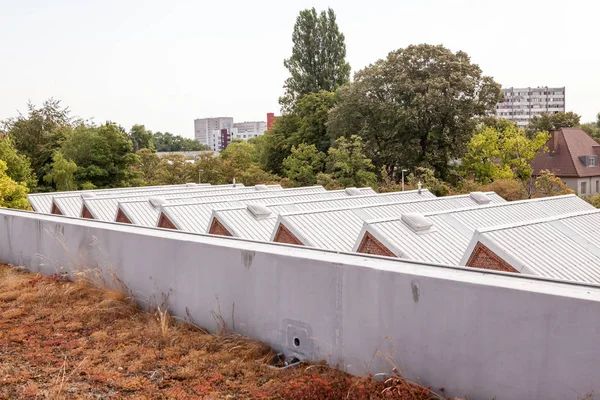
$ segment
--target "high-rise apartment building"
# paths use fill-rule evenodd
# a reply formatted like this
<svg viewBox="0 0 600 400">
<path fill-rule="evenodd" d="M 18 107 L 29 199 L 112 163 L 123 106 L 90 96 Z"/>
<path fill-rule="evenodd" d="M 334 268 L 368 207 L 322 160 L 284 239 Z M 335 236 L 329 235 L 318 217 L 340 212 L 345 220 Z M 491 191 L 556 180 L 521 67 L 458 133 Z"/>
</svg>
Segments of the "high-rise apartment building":
<svg viewBox="0 0 600 400">
<path fill-rule="evenodd" d="M 552 114 L 560 112 L 565 112 L 565 87 L 552 88 L 550 87 L 540 87 L 530 88 L 503 88 L 504 98 L 504 103 L 499 103 L 496 107 L 496 115 L 503 118 L 516 122 L 521 127 L 526 126 L 533 117 L 544 113 L 548 113 Z"/>
<path fill-rule="evenodd" d="M 266 131 L 267 127 L 266 122 L 262 121 L 255 121 L 251 122 L 245 121 L 247 122 L 234 123 L 234 128 L 232 134 L 232 139 L 240 139 L 246 141 L 252 138 L 262 135 Z"/>
<path fill-rule="evenodd" d="M 195 132 L 194 136 L 197 141 L 208 146 L 214 151 L 219 151 L 223 149 L 219 148 L 223 144 L 217 143 L 221 140 L 214 140 L 218 137 L 220 139 L 222 130 L 225 129 L 229 132 L 231 132 L 233 125 L 233 117 L 218 117 L 214 118 L 195 119 L 194 124 Z M 214 134 L 215 130 L 218 134 Z"/>
</svg>

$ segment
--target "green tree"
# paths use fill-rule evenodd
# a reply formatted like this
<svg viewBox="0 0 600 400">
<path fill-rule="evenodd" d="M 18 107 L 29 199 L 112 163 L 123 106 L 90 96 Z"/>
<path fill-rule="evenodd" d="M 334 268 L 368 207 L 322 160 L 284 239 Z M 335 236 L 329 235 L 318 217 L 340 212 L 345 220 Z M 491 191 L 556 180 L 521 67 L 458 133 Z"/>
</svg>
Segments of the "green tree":
<svg viewBox="0 0 600 400">
<path fill-rule="evenodd" d="M 320 91 L 301 96 L 298 101 L 295 108 L 295 113 L 298 117 L 299 126 L 297 128 L 297 132 L 289 132 L 287 136 L 293 136 L 292 140 L 293 144 L 297 145 L 303 143 L 316 146 L 317 150 L 326 153 L 331 145 L 331 138 L 327 134 L 327 129 L 326 125 L 328 118 L 329 111 L 335 104 L 335 96 L 334 92 Z"/>
<path fill-rule="evenodd" d="M 17 183 L 6 174 L 7 166 L 5 161 L 0 160 L 0 207 L 19 209 L 31 209 L 27 199 L 28 189 L 24 184 Z"/>
<path fill-rule="evenodd" d="M 364 147 L 361 139 L 358 135 L 353 135 L 348 139 L 342 137 L 338 138 L 330 149 L 327 157 L 326 166 L 327 173 L 343 187 L 347 187 L 354 186 L 358 187 L 373 186 L 377 184 L 377 177 L 373 163 L 364 153 Z"/>
<path fill-rule="evenodd" d="M 490 77 L 483 75 L 479 66 L 473 63 L 465 52 L 459 51 L 454 53 L 445 47 L 421 44 L 393 51 L 384 59 L 359 71 L 355 76 L 354 82 L 338 90 L 339 101 L 330 113 L 328 132 L 335 137 L 357 134 L 362 137 L 370 157 L 378 167 L 385 166 L 389 176 L 399 180 L 394 171 L 419 166 L 433 167 L 437 176 L 445 179 L 449 171 L 450 161 L 461 157 L 477 123 L 476 118 L 488 115 L 503 98 L 500 86 Z"/>
<path fill-rule="evenodd" d="M 296 20 L 292 37 L 293 45 L 292 54 L 289 59 L 284 60 L 284 65 L 290 73 L 290 77 L 284 82 L 285 95 L 279 99 L 282 109 L 287 112 L 293 109 L 297 100 L 302 96 L 309 93 L 317 92 L 322 90 L 332 92 L 349 81 L 351 67 L 346 60 L 346 49 L 344 36 L 339 30 L 334 12 L 331 8 L 318 14 L 316 10 L 312 8 L 301 11 Z"/>
<path fill-rule="evenodd" d="M 77 166 L 75 162 L 65 159 L 61 152 L 57 151 L 53 156 L 53 161 L 51 165 L 51 169 L 44 177 L 44 181 L 49 184 L 53 184 L 57 191 L 69 191 L 78 189 L 74 179 L 74 175 L 77 170 Z"/>
<path fill-rule="evenodd" d="M 216 157 L 211 153 L 204 153 L 206 154 L 201 154 L 195 164 L 195 176 L 199 183 L 210 183 L 214 185 L 228 183 L 225 178 L 223 159 L 220 157 Z"/>
<path fill-rule="evenodd" d="M 75 177 L 78 184 L 89 182 L 99 188 L 123 187 L 140 184 L 134 167 L 139 161 L 136 155 L 132 152 L 133 148 L 132 143 L 116 124 L 108 123 L 98 126 L 81 123 L 68 133 L 62 147 L 62 153 L 67 159 L 76 163 L 78 168 Z"/>
<path fill-rule="evenodd" d="M 473 136 L 467 147 L 467 153 L 463 158 L 463 167 L 467 175 L 472 175 L 477 182 L 485 184 L 498 179 L 516 179 L 523 184 L 530 198 L 533 188 L 531 176 L 532 172 L 531 162 L 540 152 L 547 151 L 545 145 L 550 137 L 549 133 L 544 131 L 538 133 L 530 139 L 523 130 L 511 125 L 502 131 L 489 127 L 485 127 L 478 133 Z"/>
<path fill-rule="evenodd" d="M 71 121 L 68 108 L 63 108 L 59 101 L 52 98 L 44 102 L 42 106 L 38 108 L 30 102 L 27 105 L 28 111 L 27 115 L 21 115 L 3 122 L 4 128 L 7 134 L 14 142 L 16 148 L 19 152 L 30 160 L 31 166 L 41 185 L 43 181 L 43 177 L 48 170 L 53 153 L 59 149 L 65 133 L 64 128 L 70 127 Z"/>
<path fill-rule="evenodd" d="M 159 164 L 156 166 L 151 185 L 168 185 L 181 184 L 189 182 L 196 182 L 195 169 L 193 164 L 189 163 L 185 156 L 178 154 L 170 154 L 161 158 Z"/>
<path fill-rule="evenodd" d="M 587 134 L 591 136 L 598 141 L 599 139 L 600 141 L 600 113 L 598 113 L 597 116 L 597 120 L 594 122 L 590 122 L 582 124 L 580 126 Z"/>
<path fill-rule="evenodd" d="M 224 169 L 224 174 L 226 182 L 232 182 L 234 178 L 239 178 L 245 170 L 249 169 L 258 158 L 257 152 L 255 147 L 256 146 L 250 143 L 241 141 L 234 141 L 228 145 L 226 149 L 221 152 L 220 156 L 223 161 Z"/>
<path fill-rule="evenodd" d="M 147 130 L 144 125 L 138 125 L 133 126 L 130 131 L 129 136 L 132 143 L 134 152 L 136 152 L 141 149 L 147 149 L 154 150 L 153 135 L 151 131 Z"/>
<path fill-rule="evenodd" d="M 166 132 L 167 133 L 155 132 L 152 137 L 152 141 L 156 151 L 161 152 L 190 151 L 206 151 L 210 150 L 208 146 L 204 145 L 193 139 L 186 138 Z"/>
<path fill-rule="evenodd" d="M 323 171 L 325 155 L 324 153 L 318 151 L 314 144 L 309 145 L 303 143 L 296 147 L 292 147 L 291 155 L 283 160 L 283 165 L 285 176 L 300 186 L 309 186 L 314 185 L 317 181 L 316 175 Z"/>
<path fill-rule="evenodd" d="M 253 163 L 249 168 L 242 171 L 238 178 L 236 178 L 236 182 L 242 183 L 247 186 L 253 186 L 259 184 L 275 184 L 279 182 L 279 177 L 275 175 L 269 173 L 261 169 L 257 163 Z"/>
<path fill-rule="evenodd" d="M 37 179 L 31 168 L 29 160 L 24 156 L 18 153 L 10 137 L 6 136 L 7 137 L 0 137 L 0 160 L 3 160 L 7 166 L 6 174 L 15 182 L 23 182 L 31 189 L 36 187 L 37 183 Z"/>
<path fill-rule="evenodd" d="M 539 132 L 544 131 L 548 132 L 562 128 L 578 127 L 580 123 L 580 116 L 573 112 L 560 112 L 558 113 L 543 113 L 538 116 L 534 116 L 526 127 L 525 129 L 526 133 L 529 137 L 533 137 Z"/>
<path fill-rule="evenodd" d="M 143 180 L 148 184 L 154 181 L 155 179 L 156 170 L 160 162 L 160 158 L 155 152 L 148 148 L 144 148 L 137 151 L 136 154 L 138 157 L 139 163 L 137 164 L 137 168 Z"/>
</svg>

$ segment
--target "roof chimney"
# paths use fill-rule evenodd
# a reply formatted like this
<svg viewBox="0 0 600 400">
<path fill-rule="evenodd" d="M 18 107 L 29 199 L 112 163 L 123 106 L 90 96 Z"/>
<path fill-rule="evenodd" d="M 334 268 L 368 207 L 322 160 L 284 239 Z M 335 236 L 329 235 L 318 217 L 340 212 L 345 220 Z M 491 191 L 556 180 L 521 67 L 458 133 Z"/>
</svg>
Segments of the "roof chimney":
<svg viewBox="0 0 600 400">
<path fill-rule="evenodd" d="M 417 187 L 418 185 L 418 194 L 421 194 L 422 192 L 422 185 L 421 181 L 419 181 Z"/>
<path fill-rule="evenodd" d="M 233 178 L 233 187 L 236 187 L 236 180 L 237 179 Z"/>
<path fill-rule="evenodd" d="M 549 153 L 550 155 L 554 155 L 558 148 L 558 144 L 559 130 L 555 130 L 551 131 L 551 137 L 549 145 Z"/>
</svg>

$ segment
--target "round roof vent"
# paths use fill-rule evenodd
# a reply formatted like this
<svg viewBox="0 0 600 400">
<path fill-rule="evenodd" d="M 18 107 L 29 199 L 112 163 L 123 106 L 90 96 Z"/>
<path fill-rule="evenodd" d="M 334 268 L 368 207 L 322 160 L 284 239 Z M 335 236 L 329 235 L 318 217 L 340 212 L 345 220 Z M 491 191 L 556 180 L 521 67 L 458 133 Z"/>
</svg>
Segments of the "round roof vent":
<svg viewBox="0 0 600 400">
<path fill-rule="evenodd" d="M 150 198 L 149 199 L 149 203 L 156 209 L 160 208 L 163 205 L 167 203 L 167 200 L 161 197 L 152 197 Z"/>
</svg>

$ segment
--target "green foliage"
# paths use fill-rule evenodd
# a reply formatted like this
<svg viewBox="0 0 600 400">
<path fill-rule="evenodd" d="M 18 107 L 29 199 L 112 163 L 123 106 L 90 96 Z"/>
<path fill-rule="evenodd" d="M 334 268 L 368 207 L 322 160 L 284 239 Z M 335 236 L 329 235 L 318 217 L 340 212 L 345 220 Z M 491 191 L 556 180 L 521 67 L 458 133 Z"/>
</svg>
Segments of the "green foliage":
<svg viewBox="0 0 600 400">
<path fill-rule="evenodd" d="M 29 160 L 23 155 L 18 153 L 12 141 L 9 137 L 0 137 L 0 160 L 2 160 L 6 163 L 7 167 L 6 173 L 14 182 L 25 183 L 27 187 L 34 189 L 37 184 L 37 179 L 31 168 Z"/>
<path fill-rule="evenodd" d="M 513 201 L 525 199 L 529 197 L 522 182 L 514 179 L 498 179 L 493 182 L 487 185 L 482 186 L 473 189 L 484 192 L 491 191 L 496 193 L 503 198 L 508 201 Z"/>
<path fill-rule="evenodd" d="M 29 203 L 26 197 L 29 191 L 27 187 L 23 184 L 17 183 L 7 175 L 7 166 L 6 161 L 0 160 L 0 207 L 19 209 L 30 209 Z"/>
<path fill-rule="evenodd" d="M 258 164 L 254 163 L 248 168 L 242 171 L 238 178 L 236 178 L 236 182 L 242 183 L 247 186 L 253 186 L 259 184 L 275 184 L 279 183 L 280 178 L 261 169 Z"/>
<path fill-rule="evenodd" d="M 329 150 L 326 165 L 327 173 L 343 187 L 350 187 L 354 186 L 359 187 L 374 186 L 377 182 L 377 175 L 373 172 L 375 169 L 372 162 L 364 153 L 364 147 L 361 139 L 358 135 L 353 135 L 348 139 L 342 137 L 338 138 Z"/>
<path fill-rule="evenodd" d="M 148 182 L 152 185 L 167 185 L 182 184 L 188 182 L 197 182 L 196 170 L 193 164 L 188 162 L 185 156 L 178 154 L 170 154 L 161 158 L 158 164 L 155 168 L 152 181 Z"/>
<path fill-rule="evenodd" d="M 81 189 L 84 190 L 93 190 L 98 188 L 92 183 L 88 181 L 89 182 L 85 182 L 81 185 Z"/>
<path fill-rule="evenodd" d="M 21 114 L 17 117 L 3 122 L 6 133 L 13 141 L 15 146 L 19 153 L 29 159 L 33 171 L 37 177 L 39 183 L 43 183 L 43 178 L 49 167 L 53 153 L 60 148 L 61 142 L 64 137 L 65 128 L 70 127 L 71 121 L 68 109 L 61 106 L 60 101 L 49 99 L 43 103 L 42 107 L 38 108 L 31 102 L 27 104 L 28 112 L 27 116 Z"/>
<path fill-rule="evenodd" d="M 220 156 L 223 161 L 225 178 L 226 182 L 232 182 L 234 178 L 239 178 L 245 170 L 249 169 L 257 159 L 258 157 L 255 145 L 247 142 L 239 141 L 234 141 L 228 145 L 226 149 L 221 152 Z"/>
<path fill-rule="evenodd" d="M 554 175 L 551 171 L 547 170 L 542 170 L 539 175 L 535 180 L 535 186 L 542 196 L 542 197 L 546 197 L 558 195 L 573 194 L 576 192 L 570 189 L 569 189 L 567 185 L 558 177 Z"/>
<path fill-rule="evenodd" d="M 254 143 L 256 147 L 258 161 L 263 169 L 277 175 L 283 174 L 283 160 L 291 154 L 292 142 L 292 138 L 299 129 L 300 123 L 299 117 L 295 114 L 288 114 L 279 116 L 272 128 L 263 135 L 257 138 Z"/>
<path fill-rule="evenodd" d="M 138 163 L 138 158 L 132 151 L 132 143 L 115 123 L 107 123 L 99 126 L 80 124 L 68 133 L 62 147 L 62 152 L 67 159 L 77 164 L 77 170 L 75 176 L 77 183 L 90 182 L 99 188 L 105 188 L 129 186 L 136 182 L 136 173 L 132 167 Z"/>
<path fill-rule="evenodd" d="M 580 120 L 580 116 L 573 112 L 560 112 L 555 114 L 547 113 L 543 113 L 538 116 L 534 116 L 524 130 L 529 137 L 535 136 L 539 132 L 544 131 L 548 132 L 562 128 L 579 127 Z"/>
<path fill-rule="evenodd" d="M 290 74 L 284 85 L 285 95 L 279 99 L 282 109 L 288 112 L 294 108 L 296 102 L 300 97 L 309 93 L 318 92 L 322 90 L 332 92 L 349 81 L 351 67 L 346 60 L 346 49 L 344 36 L 339 30 L 334 12 L 331 8 L 318 14 L 314 8 L 301 11 L 296 20 L 292 37 L 293 45 L 292 54 L 289 59 L 284 60 L 284 66 L 289 70 Z"/>
<path fill-rule="evenodd" d="M 57 191 L 69 191 L 78 189 L 74 179 L 74 175 L 77 170 L 77 166 L 75 162 L 65 159 L 61 152 L 58 151 L 53 154 L 53 162 L 51 165 L 51 169 L 44 177 L 44 181 L 49 184 L 53 184 Z"/>
<path fill-rule="evenodd" d="M 329 110 L 335 105 L 335 94 L 331 92 L 321 91 L 304 95 L 299 99 L 294 111 L 299 118 L 299 125 L 297 133 L 290 132 L 289 136 L 294 135 L 293 139 L 293 143 L 297 145 L 302 143 L 315 145 L 319 151 L 326 153 L 331 145 L 331 140 L 327 133 L 326 122 L 327 124 Z"/>
<path fill-rule="evenodd" d="M 230 183 L 225 181 L 224 170 L 225 168 L 221 157 L 214 157 L 212 153 L 207 153 L 205 154 L 201 154 L 195 164 L 195 175 L 202 183 L 221 184 Z"/>
<path fill-rule="evenodd" d="M 144 125 L 135 125 L 130 129 L 129 137 L 131 141 L 133 146 L 133 150 L 136 152 L 141 149 L 147 149 L 154 150 L 153 135 L 151 131 L 147 130 Z"/>
<path fill-rule="evenodd" d="M 317 174 L 323 171 L 324 165 L 325 153 L 319 152 L 314 144 L 309 145 L 302 143 L 297 147 L 293 147 L 291 155 L 284 159 L 283 162 L 284 173 L 287 178 L 301 186 L 309 186 L 314 185 L 317 181 Z"/>
<path fill-rule="evenodd" d="M 166 132 L 167 133 L 155 132 L 152 137 L 152 142 L 156 151 L 159 152 L 191 151 L 206 151 L 211 150 L 206 146 L 193 139 L 186 138 Z"/>
<path fill-rule="evenodd" d="M 390 52 L 386 59 L 380 60 L 356 73 L 354 82 L 338 90 L 339 101 L 332 110 L 328 123 L 328 132 L 335 137 L 357 134 L 362 137 L 370 157 L 378 167 L 385 166 L 388 172 L 416 166 L 431 166 L 442 179 L 448 174 L 450 161 L 461 157 L 474 129 L 477 117 L 488 115 L 502 99 L 501 87 L 491 78 L 483 75 L 478 65 L 471 63 L 469 56 L 461 51 L 454 53 L 445 47 L 420 44 Z"/>
<path fill-rule="evenodd" d="M 467 152 L 463 158 L 463 167 L 467 175 L 472 176 L 477 183 L 486 184 L 498 179 L 517 179 L 524 183 L 530 179 L 532 171 L 531 162 L 541 151 L 546 151 L 545 144 L 550 137 L 548 132 L 538 132 L 533 138 L 528 138 L 522 130 L 513 125 L 509 125 L 502 131 L 489 127 L 483 127 L 481 131 L 473 136 L 467 147 Z"/>
<path fill-rule="evenodd" d="M 160 158 L 158 156 L 155 152 L 148 148 L 143 148 L 136 152 L 139 161 L 137 167 L 141 177 L 146 183 L 150 183 L 155 181 L 155 177 L 157 168 L 160 162 Z"/>
<path fill-rule="evenodd" d="M 422 188 L 426 188 L 437 196 L 445 196 L 449 194 L 451 190 L 450 186 L 441 180 L 435 177 L 435 172 L 430 169 L 422 167 L 415 168 L 415 172 L 408 175 L 407 180 L 408 184 L 413 188 L 417 188 L 420 181 Z"/>
<path fill-rule="evenodd" d="M 317 184 L 323 186 L 325 189 L 330 190 L 335 190 L 344 188 L 332 177 L 332 175 L 325 173 L 320 173 L 316 175 L 317 183 Z"/>
<path fill-rule="evenodd" d="M 597 114 L 597 119 L 595 122 L 591 122 L 585 123 L 580 125 L 580 128 L 584 130 L 587 134 L 594 138 L 595 140 L 600 141 L 600 113 Z"/>
</svg>

